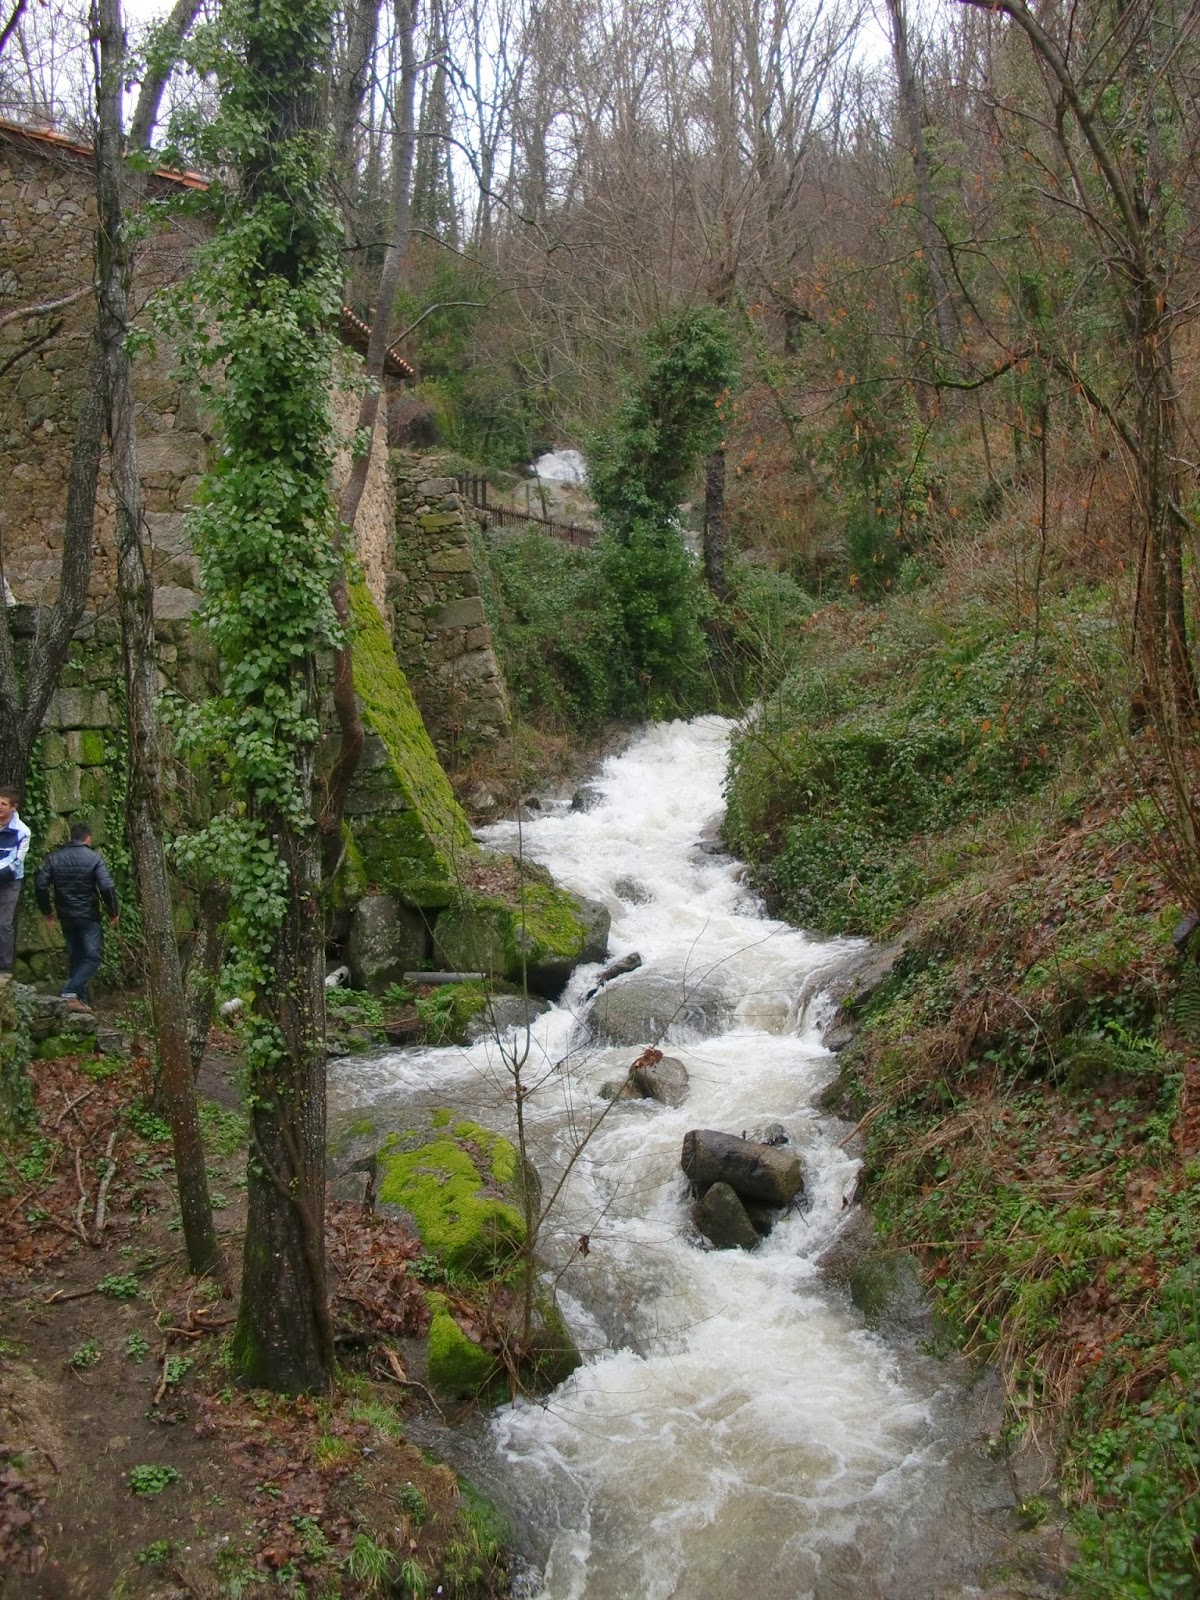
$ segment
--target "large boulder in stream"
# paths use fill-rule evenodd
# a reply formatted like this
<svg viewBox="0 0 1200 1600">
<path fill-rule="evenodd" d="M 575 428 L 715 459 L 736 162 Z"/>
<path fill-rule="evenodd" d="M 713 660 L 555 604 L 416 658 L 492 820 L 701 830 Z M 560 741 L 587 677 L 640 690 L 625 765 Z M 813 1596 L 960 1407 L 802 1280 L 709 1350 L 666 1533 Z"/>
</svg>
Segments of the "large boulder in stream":
<svg viewBox="0 0 1200 1600">
<path fill-rule="evenodd" d="M 700 1232 L 718 1249 L 753 1249 L 759 1242 L 759 1234 L 736 1192 L 725 1182 L 716 1182 L 692 1208 L 692 1220 Z"/>
<path fill-rule="evenodd" d="M 733 1012 L 729 1001 L 719 986 L 693 983 L 637 971 L 601 988 L 587 1014 L 587 1023 L 595 1038 L 617 1046 L 653 1045 L 669 1035 L 682 1042 L 708 1037 L 721 1031 Z"/>
<path fill-rule="evenodd" d="M 727 1184 L 742 1198 L 775 1207 L 786 1207 L 803 1189 L 803 1172 L 800 1159 L 794 1152 L 714 1130 L 690 1130 L 684 1137 L 680 1166 L 694 1187 L 702 1193 L 718 1182 Z"/>
</svg>

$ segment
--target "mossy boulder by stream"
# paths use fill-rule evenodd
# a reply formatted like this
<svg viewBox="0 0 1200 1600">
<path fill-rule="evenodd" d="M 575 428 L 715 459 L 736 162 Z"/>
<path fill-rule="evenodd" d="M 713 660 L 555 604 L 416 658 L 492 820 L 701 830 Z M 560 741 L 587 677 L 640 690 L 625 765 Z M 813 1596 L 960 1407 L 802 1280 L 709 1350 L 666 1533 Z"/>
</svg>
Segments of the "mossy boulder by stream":
<svg viewBox="0 0 1200 1600">
<path fill-rule="evenodd" d="M 479 887 L 488 878 L 491 861 L 477 845 L 438 758 L 373 598 L 362 583 L 352 586 L 354 680 L 365 728 L 364 750 L 345 805 L 346 821 L 332 882 L 333 911 L 348 936 L 347 947 L 356 983 L 380 993 L 406 970 L 418 969 L 431 954 L 441 965 L 522 981 L 526 973 L 533 992 L 556 996 L 578 963 L 604 957 L 609 914 L 549 883 L 519 878 L 510 895 Z"/>
<path fill-rule="evenodd" d="M 455 1117 L 450 1110 L 435 1111 L 430 1132 L 411 1131 L 393 1137 L 379 1154 L 377 1193 L 379 1204 L 398 1206 L 410 1215 L 424 1244 L 451 1269 L 478 1277 L 489 1276 L 514 1261 L 526 1242 L 520 1163 L 511 1142 L 475 1123 Z"/>
<path fill-rule="evenodd" d="M 430 1289 L 429 1304 L 432 1316 L 427 1345 L 428 1375 L 433 1389 L 452 1401 L 503 1398 L 514 1381 L 525 1392 L 541 1392 L 557 1384 L 580 1364 L 580 1356 L 559 1311 L 552 1286 L 534 1281 L 529 1316 L 525 1318 L 526 1185 L 531 1189 L 535 1214 L 541 1203 L 538 1178 L 508 1139 L 444 1107 L 431 1112 L 430 1126 L 388 1136 L 374 1158 L 377 1207 L 397 1211 L 411 1222 L 426 1252 L 422 1273 L 445 1281 L 446 1289 Z M 366 1123 L 345 1142 L 344 1156 L 350 1156 L 372 1129 Z"/>
<path fill-rule="evenodd" d="M 550 884 L 523 881 L 513 900 L 494 897 L 464 898 L 439 914 L 435 930 L 435 952 L 448 968 L 499 974 L 516 983 L 527 981 L 531 992 L 553 998 L 561 992 L 576 965 L 605 958 L 610 917 L 605 907 L 570 894 Z"/>
</svg>

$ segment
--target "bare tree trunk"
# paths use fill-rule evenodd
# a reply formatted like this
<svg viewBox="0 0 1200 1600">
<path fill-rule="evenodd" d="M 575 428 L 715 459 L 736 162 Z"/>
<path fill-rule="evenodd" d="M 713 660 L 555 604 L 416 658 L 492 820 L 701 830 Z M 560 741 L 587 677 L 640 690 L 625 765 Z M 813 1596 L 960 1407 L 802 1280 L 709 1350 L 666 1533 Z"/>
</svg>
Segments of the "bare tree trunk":
<svg viewBox="0 0 1200 1600">
<path fill-rule="evenodd" d="M 180 46 L 200 9 L 201 0 L 176 0 L 176 4 L 160 29 L 149 57 L 128 135 L 128 149 L 143 150 L 150 148 L 151 139 L 165 89 L 174 68 Z"/>
<path fill-rule="evenodd" d="M 151 587 L 140 539 L 141 506 L 134 421 L 131 364 L 126 345 L 131 265 L 121 192 L 121 84 L 125 52 L 119 0 L 96 0 L 92 31 L 98 42 L 96 167 L 98 204 L 97 263 L 100 344 L 104 357 L 110 449 L 118 551 L 118 595 L 124 651 L 129 749 L 127 819 L 145 935 L 147 969 L 158 1051 L 161 1088 L 172 1131 L 183 1227 L 189 1262 L 194 1273 L 212 1270 L 219 1262 L 192 1076 L 182 973 L 175 936 L 162 835 L 161 756 L 156 712 L 157 686 Z"/>
<path fill-rule="evenodd" d="M 414 112 L 417 71 L 415 39 L 418 0 L 394 0 L 402 71 L 396 97 L 393 153 L 392 226 L 382 265 L 365 364 L 366 381 L 357 418 L 357 437 L 367 442 L 352 459 L 350 473 L 339 503 L 339 522 L 353 545 L 356 518 L 367 480 L 390 335 L 392 314 L 410 228 L 414 142 Z M 322 834 L 328 837 L 338 831 L 349 787 L 361 758 L 364 731 L 353 683 L 353 654 L 350 640 L 351 618 L 344 563 L 329 590 L 346 642 L 335 652 L 333 666 L 333 702 L 342 741 L 330 776 L 319 823 Z"/>
<path fill-rule="evenodd" d="M 381 0 L 351 0 L 347 7 L 347 51 L 342 73 L 334 87 L 332 114 L 339 179 L 344 184 L 348 204 L 355 187 L 359 127 L 365 106 L 378 32 L 378 18 Z"/>
<path fill-rule="evenodd" d="M 723 600 L 729 597 L 725 566 L 728 531 L 725 494 L 726 472 L 726 452 L 722 445 L 708 455 L 705 470 L 705 515 L 703 545 L 705 575 L 709 588 L 716 597 Z"/>
<path fill-rule="evenodd" d="M 939 345 L 943 353 L 951 353 L 955 346 L 954 316 L 948 284 L 942 261 L 944 242 L 937 226 L 930 174 L 930 165 L 917 86 L 908 45 L 905 0 L 886 0 L 901 113 L 911 156 L 926 265 L 929 273 Z"/>
</svg>

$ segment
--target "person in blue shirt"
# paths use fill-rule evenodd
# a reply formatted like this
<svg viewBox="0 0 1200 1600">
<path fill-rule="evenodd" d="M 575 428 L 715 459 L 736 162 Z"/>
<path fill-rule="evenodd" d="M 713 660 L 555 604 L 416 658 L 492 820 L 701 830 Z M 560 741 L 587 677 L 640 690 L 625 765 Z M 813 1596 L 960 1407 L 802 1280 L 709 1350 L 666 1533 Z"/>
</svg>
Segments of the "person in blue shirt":
<svg viewBox="0 0 1200 1600">
<path fill-rule="evenodd" d="M 24 874 L 24 864 L 30 841 L 30 828 L 21 820 L 17 809 L 19 797 L 14 789 L 0 787 L 0 975 L 12 973 L 14 963 L 16 910 Z"/>
</svg>

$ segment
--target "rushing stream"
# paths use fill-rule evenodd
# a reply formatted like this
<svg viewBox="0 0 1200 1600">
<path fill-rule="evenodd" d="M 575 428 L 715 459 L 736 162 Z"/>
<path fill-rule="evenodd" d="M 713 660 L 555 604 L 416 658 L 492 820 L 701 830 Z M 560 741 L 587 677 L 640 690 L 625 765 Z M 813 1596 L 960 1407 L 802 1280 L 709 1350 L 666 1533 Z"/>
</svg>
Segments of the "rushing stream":
<svg viewBox="0 0 1200 1600">
<path fill-rule="evenodd" d="M 819 942 L 763 916 L 730 858 L 702 849 L 720 817 L 729 723 L 711 718 L 654 727 L 602 768 L 589 811 L 557 810 L 524 822 L 522 846 L 563 884 L 611 908 L 610 954 L 640 953 L 641 971 L 612 985 L 649 983 L 675 1001 L 662 1004 L 663 1047 L 686 1064 L 691 1090 L 678 1110 L 648 1100 L 617 1103 L 576 1158 L 542 1239 L 542 1255 L 561 1275 L 559 1297 L 586 1364 L 546 1400 L 503 1408 L 475 1433 L 468 1471 L 525 1529 L 537 1567 L 527 1593 L 559 1600 L 716 1600 L 727 1595 L 776 1600 L 919 1600 L 997 1592 L 973 1586 L 1003 1540 L 1010 1494 L 1001 1470 L 983 1456 L 960 1372 L 870 1331 L 842 1291 L 824 1280 L 816 1263 L 845 1225 L 858 1164 L 841 1145 L 849 1130 L 813 1107 L 834 1066 L 821 1041 L 821 981 L 857 948 L 850 941 Z M 784 1218 L 755 1253 L 705 1251 L 691 1227 L 679 1153 L 685 1131 L 698 1126 L 752 1134 L 779 1121 L 806 1164 L 807 1204 Z M 598 968 L 577 972 L 562 1002 L 533 1025 L 527 1076 L 543 1083 L 531 1100 L 533 1156 L 548 1194 L 604 1106 L 598 1087 L 625 1072 L 637 1050 L 590 1043 L 583 1017 Z M 419 1049 L 337 1064 L 330 1078 L 334 1111 L 372 1104 L 451 1105 L 500 1129 L 511 1124 L 511 1083 L 494 1040 L 466 1049 Z M 489 845 L 514 850 L 516 828 L 489 829 Z"/>
</svg>

